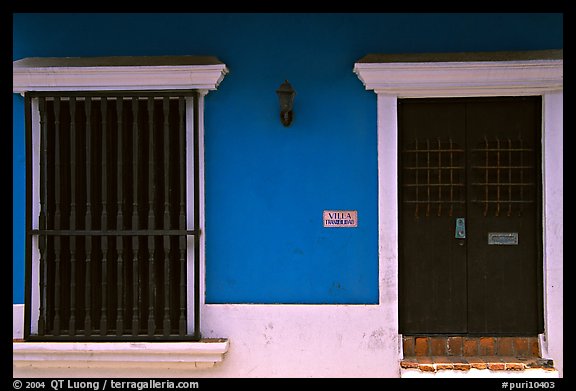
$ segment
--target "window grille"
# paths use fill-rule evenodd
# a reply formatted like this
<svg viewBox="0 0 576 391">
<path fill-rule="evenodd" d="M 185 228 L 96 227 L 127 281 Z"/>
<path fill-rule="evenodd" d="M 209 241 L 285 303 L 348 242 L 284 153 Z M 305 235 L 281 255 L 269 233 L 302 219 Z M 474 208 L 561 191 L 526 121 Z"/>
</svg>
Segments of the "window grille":
<svg viewBox="0 0 576 391">
<path fill-rule="evenodd" d="M 476 180 L 472 183 L 476 196 L 473 202 L 482 206 L 483 210 L 483 216 L 505 216 L 509 217 L 513 215 L 521 216 L 525 208 L 529 207 L 534 204 L 536 188 L 534 173 L 534 149 L 520 137 L 516 139 L 507 138 L 503 139 L 497 138 L 489 139 L 485 137 L 472 151 L 475 164 L 472 166 Z"/>
<path fill-rule="evenodd" d="M 199 177 L 198 93 L 194 91 L 137 92 L 133 91 L 89 91 L 85 92 L 31 92 L 25 94 L 27 139 L 27 257 L 25 335 L 26 340 L 199 340 Z M 32 192 L 37 192 L 38 206 L 32 206 Z M 192 181 L 193 194 L 187 194 L 187 181 Z M 186 217 L 192 208 L 191 230 Z M 32 150 L 39 145 L 39 153 L 32 159 Z M 186 172 L 192 158 L 193 172 Z M 192 116 L 186 116 L 190 104 Z"/>
<path fill-rule="evenodd" d="M 438 138 L 432 139 L 427 138 L 422 140 L 416 139 L 401 151 L 404 160 L 403 191 L 403 203 L 408 204 L 414 207 L 414 217 L 419 218 L 422 214 L 426 217 L 433 216 L 452 216 L 454 212 L 454 207 L 465 204 L 464 157 L 464 149 L 451 139 L 442 139 Z"/>
</svg>

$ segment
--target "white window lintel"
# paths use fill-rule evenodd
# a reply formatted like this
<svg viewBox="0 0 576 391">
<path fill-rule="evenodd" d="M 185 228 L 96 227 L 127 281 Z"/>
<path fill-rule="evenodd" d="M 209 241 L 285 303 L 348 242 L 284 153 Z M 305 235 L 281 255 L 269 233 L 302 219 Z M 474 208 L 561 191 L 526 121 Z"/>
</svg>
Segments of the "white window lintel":
<svg viewBox="0 0 576 391">
<path fill-rule="evenodd" d="M 407 55 L 369 55 L 354 64 L 354 71 L 368 90 L 373 90 L 379 94 L 395 96 L 400 98 L 409 97 L 475 96 L 514 95 L 528 95 L 563 90 L 563 67 L 562 50 L 553 51 L 472 53 L 431 53 Z"/>
<path fill-rule="evenodd" d="M 27 91 L 79 91 L 102 90 L 175 90 L 184 89 L 215 90 L 228 72 L 227 66 L 214 57 L 184 56 L 119 56 L 117 57 L 77 57 L 55 58 L 27 58 L 19 60 L 13 62 L 13 93 L 23 93 Z"/>
</svg>

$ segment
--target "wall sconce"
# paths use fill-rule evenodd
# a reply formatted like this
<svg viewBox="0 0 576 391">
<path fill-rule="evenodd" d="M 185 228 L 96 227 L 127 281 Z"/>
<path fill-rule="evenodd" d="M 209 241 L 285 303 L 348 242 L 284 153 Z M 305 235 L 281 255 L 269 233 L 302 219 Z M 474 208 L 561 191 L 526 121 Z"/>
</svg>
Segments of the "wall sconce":
<svg viewBox="0 0 576 391">
<path fill-rule="evenodd" d="M 295 94 L 296 94 L 289 82 L 286 80 L 276 91 L 279 99 L 280 109 L 280 119 L 283 125 L 286 127 L 290 126 L 293 118 L 293 102 Z"/>
</svg>

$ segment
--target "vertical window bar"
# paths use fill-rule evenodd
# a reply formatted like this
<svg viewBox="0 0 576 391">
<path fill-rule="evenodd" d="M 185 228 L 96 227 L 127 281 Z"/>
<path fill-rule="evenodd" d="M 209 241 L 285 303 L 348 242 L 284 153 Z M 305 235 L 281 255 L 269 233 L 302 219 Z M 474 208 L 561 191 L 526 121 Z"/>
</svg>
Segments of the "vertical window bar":
<svg viewBox="0 0 576 391">
<path fill-rule="evenodd" d="M 138 158 L 139 147 L 138 132 L 138 97 L 132 97 L 133 132 L 132 136 L 133 148 L 132 152 L 133 156 L 133 173 L 132 171 L 133 180 L 132 220 L 132 230 L 139 230 L 138 201 L 138 167 L 139 163 Z M 132 335 L 134 336 L 138 335 L 139 331 L 139 282 L 140 278 L 138 253 L 139 249 L 139 236 L 133 236 L 132 241 L 133 261 L 132 265 L 133 269 L 133 282 L 133 292 Z"/>
<path fill-rule="evenodd" d="M 124 227 L 123 218 L 123 209 L 124 205 L 123 198 L 123 147 L 123 100 L 121 96 L 116 99 L 117 123 L 117 202 L 116 229 L 121 231 Z M 116 267 L 117 271 L 116 281 L 117 291 L 116 326 L 116 333 L 119 337 L 123 334 L 124 322 L 123 312 L 124 308 L 123 290 L 124 286 L 123 275 L 124 262 L 123 257 L 123 236 L 116 236 L 117 263 Z"/>
<path fill-rule="evenodd" d="M 441 147 L 441 143 L 440 138 L 437 138 L 438 148 L 438 209 L 437 216 L 439 217 L 441 216 L 442 204 L 442 174 L 441 154 L 442 154 Z"/>
<path fill-rule="evenodd" d="M 430 159 L 430 143 L 429 139 L 426 139 L 426 143 L 427 169 L 426 171 L 427 175 L 427 197 L 426 216 L 428 217 L 430 213 L 430 200 L 431 202 L 430 195 L 430 176 L 431 172 Z"/>
<path fill-rule="evenodd" d="M 91 96 L 85 97 L 86 133 L 86 141 L 85 145 L 86 151 L 86 200 L 85 223 L 85 230 L 92 230 L 91 191 L 92 193 L 91 178 L 91 173 L 92 137 L 91 123 L 92 103 Z M 92 237 L 89 235 L 85 237 L 85 287 L 85 308 L 84 331 L 86 336 L 90 336 L 92 331 L 91 318 L 91 304 L 92 285 L 91 267 L 92 269 L 91 255 Z"/>
<path fill-rule="evenodd" d="M 107 97 L 101 97 L 101 127 L 102 131 L 101 148 L 101 177 L 102 181 L 101 186 L 101 202 L 102 206 L 101 217 L 101 230 L 107 230 L 107 222 L 108 218 L 107 207 L 107 190 L 108 186 L 107 167 Z M 107 332 L 107 294 L 108 288 L 107 284 L 108 278 L 108 258 L 108 237 L 105 235 L 101 237 L 101 249 L 102 253 L 101 268 L 101 280 L 102 296 L 100 326 L 100 334 L 104 336 Z"/>
<path fill-rule="evenodd" d="M 47 175 L 48 165 L 48 143 L 47 136 L 46 99 L 40 96 L 39 101 L 41 138 L 40 181 L 40 202 L 39 225 L 39 229 L 47 229 L 48 212 L 47 207 L 47 196 L 48 179 Z M 39 335 L 43 335 L 46 333 L 47 293 L 47 237 L 40 234 L 39 239 L 40 262 L 39 266 L 40 278 L 40 299 L 39 308 L 38 331 Z"/>
<path fill-rule="evenodd" d="M 186 229 L 186 196 L 185 191 L 186 187 L 186 174 L 185 170 L 186 164 L 185 158 L 186 150 L 185 127 L 185 98 L 180 96 L 179 101 L 179 167 L 180 175 L 179 179 L 180 183 L 179 224 L 179 229 Z M 186 254 L 187 238 L 184 236 L 179 236 L 179 243 L 180 280 L 179 289 L 180 294 L 179 334 L 183 335 L 187 332 L 186 317 Z"/>
<path fill-rule="evenodd" d="M 497 174 L 496 191 L 497 195 L 496 210 L 495 216 L 499 216 L 500 214 L 500 204 L 501 198 L 500 200 L 501 190 L 500 180 L 501 168 L 501 147 L 499 138 L 497 136 L 496 140 L 497 148 Z"/>
<path fill-rule="evenodd" d="M 512 185 L 511 187 L 512 181 L 512 142 L 510 138 L 508 138 L 508 201 L 509 199 L 508 207 L 507 216 L 510 217 L 512 212 Z"/>
<path fill-rule="evenodd" d="M 414 145 L 415 169 L 414 168 L 415 178 L 415 217 L 418 218 L 419 216 L 419 179 L 420 175 L 419 160 L 419 145 L 418 138 L 415 138 Z"/>
<path fill-rule="evenodd" d="M 61 183 L 60 134 L 60 98 L 55 96 L 54 103 L 54 130 L 55 134 L 54 149 L 55 168 L 54 173 L 54 182 L 55 186 L 54 193 L 55 200 L 54 227 L 57 230 L 61 229 Z M 54 311 L 53 332 L 56 336 L 60 335 L 60 297 L 61 283 L 60 279 L 61 247 L 61 239 L 59 235 L 54 238 L 54 249 L 55 253 L 54 266 Z"/>
<path fill-rule="evenodd" d="M 164 129 L 163 146 L 164 182 L 164 229 L 170 229 L 170 204 L 169 193 L 170 177 L 169 164 L 170 146 L 169 105 L 169 98 L 164 96 L 163 103 Z M 171 327 L 170 314 L 170 236 L 163 236 L 164 263 L 164 306 L 163 329 L 164 335 L 169 335 Z"/>
<path fill-rule="evenodd" d="M 199 171 L 199 93 L 195 92 L 193 97 L 194 111 L 193 142 L 194 176 L 194 193 L 193 197 L 194 209 L 194 228 L 197 233 L 193 238 L 194 242 L 194 280 L 193 284 L 194 290 L 194 337 L 199 340 L 200 338 L 200 282 L 200 217 L 199 213 L 200 209 L 200 204 L 199 196 L 200 192 Z"/>
<path fill-rule="evenodd" d="M 485 205 L 483 215 L 485 217 L 487 216 L 489 204 L 489 192 L 488 188 L 489 178 L 489 144 L 486 136 L 484 136 L 485 146 L 485 182 L 484 186 L 485 194 Z"/>
<path fill-rule="evenodd" d="M 453 153 L 453 141 L 450 136 L 449 140 L 450 156 L 450 205 L 449 216 L 451 217 L 453 214 L 453 204 L 454 200 L 453 193 L 454 186 L 453 173 L 454 168 Z"/>
<path fill-rule="evenodd" d="M 148 97 L 148 121 L 149 133 L 148 164 L 148 229 L 155 229 L 155 214 L 154 207 L 155 183 L 154 172 L 155 166 L 154 151 L 155 147 L 154 132 L 154 97 Z M 148 335 L 152 336 L 155 331 L 155 311 L 154 307 L 155 297 L 155 278 L 154 274 L 155 266 L 155 236 L 148 236 L 148 244 L 149 260 L 148 265 L 149 269 L 148 276 Z"/>
<path fill-rule="evenodd" d="M 520 166 L 520 183 L 523 184 L 524 182 L 524 162 L 523 141 L 519 135 L 519 144 Z M 524 193 L 524 187 L 525 186 L 521 185 L 519 186 L 520 190 L 520 200 L 519 207 L 518 216 L 521 216 L 523 211 Z"/>
<path fill-rule="evenodd" d="M 75 118 L 76 114 L 76 98 L 71 96 L 69 109 L 70 111 L 70 209 L 69 222 L 70 230 L 76 230 L 76 122 Z M 74 337 L 76 328 L 76 236 L 71 236 L 69 240 L 70 252 L 70 306 L 69 329 L 69 335 Z"/>
</svg>

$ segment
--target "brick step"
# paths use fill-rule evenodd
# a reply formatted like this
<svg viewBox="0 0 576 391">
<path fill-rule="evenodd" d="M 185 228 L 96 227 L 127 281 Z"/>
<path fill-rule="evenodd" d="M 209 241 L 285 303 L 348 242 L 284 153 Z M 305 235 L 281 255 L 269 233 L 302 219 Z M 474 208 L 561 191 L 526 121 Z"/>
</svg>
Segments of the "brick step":
<svg viewBox="0 0 576 391">
<path fill-rule="evenodd" d="M 554 371 L 553 360 L 536 357 L 489 356 L 406 356 L 400 363 L 401 368 L 406 369 L 418 369 L 425 372 L 435 372 L 439 370 L 455 370 L 466 371 L 473 369 L 499 371 L 520 371 L 528 369 L 541 369 Z"/>
<path fill-rule="evenodd" d="M 541 357 L 540 353 L 538 337 L 488 337 L 446 336 L 403 336 L 403 350 L 404 356 L 463 356 L 467 357 L 478 356 L 533 357 Z"/>
</svg>

